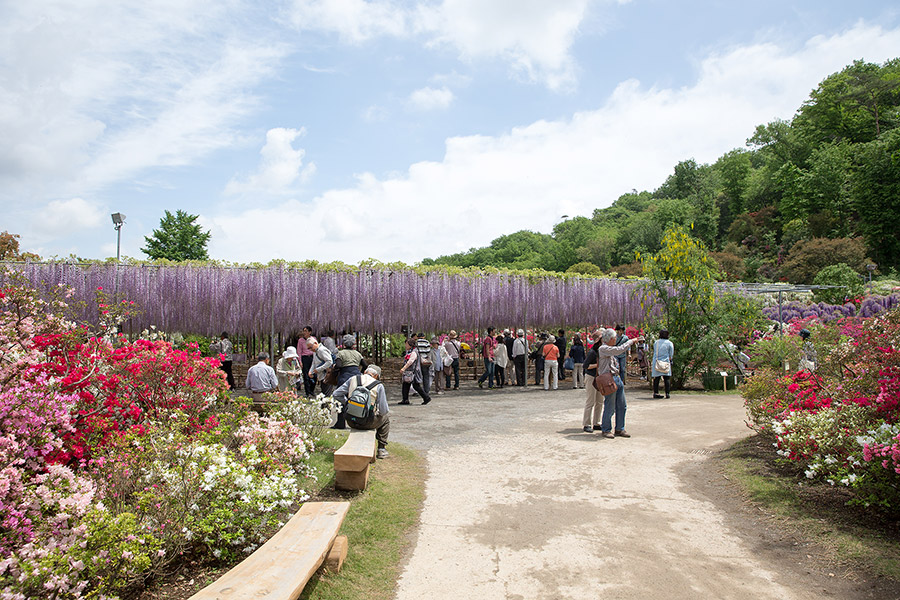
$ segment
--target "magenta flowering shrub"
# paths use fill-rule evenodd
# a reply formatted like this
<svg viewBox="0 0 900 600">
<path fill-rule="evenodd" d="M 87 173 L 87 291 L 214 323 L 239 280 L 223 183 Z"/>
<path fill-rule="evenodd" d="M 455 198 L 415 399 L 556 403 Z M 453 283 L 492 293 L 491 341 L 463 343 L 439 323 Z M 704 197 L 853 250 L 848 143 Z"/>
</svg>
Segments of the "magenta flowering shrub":
<svg viewBox="0 0 900 600">
<path fill-rule="evenodd" d="M 218 360 L 201 357 L 194 347 L 182 351 L 161 340 L 129 340 L 110 334 L 132 309 L 130 302 L 110 303 L 99 293 L 102 333 L 66 320 L 64 301 L 48 301 L 24 286 L 10 286 L 0 291 L 0 599 L 15 600 L 45 596 L 52 599 L 111 598 L 131 591 L 148 577 L 183 559 L 237 559 L 258 546 L 289 516 L 292 508 L 307 498 L 303 488 L 310 474 L 307 463 L 316 439 L 286 418 L 246 415 L 246 407 L 227 398 Z"/>
<path fill-rule="evenodd" d="M 773 445 L 780 456 L 803 465 L 807 479 L 823 479 L 833 485 L 843 485 L 853 489 L 857 503 L 879 506 L 891 512 L 900 513 L 900 379 L 900 309 L 894 309 L 871 319 L 839 319 L 827 325 L 810 325 L 818 358 L 814 374 L 804 371 L 785 373 L 763 368 L 742 388 L 751 427 L 774 435 Z M 787 331 L 785 337 L 792 340 L 794 331 Z M 800 346 L 793 345 L 796 354 Z"/>
</svg>

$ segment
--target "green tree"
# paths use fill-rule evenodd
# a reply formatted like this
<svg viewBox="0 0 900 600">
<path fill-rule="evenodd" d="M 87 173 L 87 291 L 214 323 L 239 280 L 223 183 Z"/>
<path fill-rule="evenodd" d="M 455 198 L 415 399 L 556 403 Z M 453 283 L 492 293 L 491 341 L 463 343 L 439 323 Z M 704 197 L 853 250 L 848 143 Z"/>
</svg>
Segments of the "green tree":
<svg viewBox="0 0 900 600">
<path fill-rule="evenodd" d="M 173 216 L 167 209 L 164 216 L 160 222 L 160 227 L 152 232 L 151 236 L 145 236 L 146 246 L 141 250 L 151 259 L 165 259 L 175 261 L 198 260 L 208 260 L 208 255 L 206 246 L 211 236 L 210 232 L 204 232 L 199 224 L 194 223 L 200 215 L 191 215 L 184 211 L 178 209 Z"/>
<path fill-rule="evenodd" d="M 590 262 L 583 261 L 575 264 L 569 267 L 565 272 L 572 273 L 576 273 L 593 276 L 601 276 L 604 274 L 600 267 Z"/>
<path fill-rule="evenodd" d="M 792 283 L 805 284 L 811 284 L 816 275 L 825 267 L 841 263 L 845 263 L 858 272 L 864 272 L 867 262 L 865 245 L 860 239 L 840 238 L 831 239 L 827 238 L 815 238 L 807 240 L 802 240 L 794 244 L 780 270 L 781 275 Z"/>
<path fill-rule="evenodd" d="M 750 173 L 752 168 L 749 153 L 741 149 L 735 149 L 724 154 L 715 164 L 715 168 L 719 171 L 723 190 L 728 202 L 728 207 L 732 216 L 738 215 L 745 210 L 744 200 Z"/>
<path fill-rule="evenodd" d="M 669 337 L 675 348 L 672 376 L 675 387 L 682 387 L 690 379 L 714 362 L 723 351 L 736 361 L 727 343 L 745 343 L 752 329 L 762 322 L 762 313 L 758 303 L 746 297 L 727 294 L 717 297 L 715 289 L 717 269 L 701 241 L 692 238 L 683 227 L 671 227 L 664 233 L 660 252 L 642 258 L 645 279 L 645 307 L 661 307 L 659 317 L 650 317 L 651 324 L 669 330 Z"/>
<path fill-rule="evenodd" d="M 859 216 L 858 230 L 865 238 L 872 257 L 885 271 L 887 267 L 900 268 L 900 241 L 897 236 L 900 229 L 900 128 L 885 133 L 876 141 L 859 148 L 855 162 L 856 166 L 852 180 L 853 206 Z"/>
<path fill-rule="evenodd" d="M 839 288 L 816 289 L 812 291 L 814 298 L 818 301 L 822 301 L 832 304 L 842 304 L 846 296 L 853 297 L 862 296 L 864 289 L 864 283 L 859 274 L 851 267 L 844 262 L 822 268 L 812 282 L 816 285 L 843 286 Z"/>
</svg>

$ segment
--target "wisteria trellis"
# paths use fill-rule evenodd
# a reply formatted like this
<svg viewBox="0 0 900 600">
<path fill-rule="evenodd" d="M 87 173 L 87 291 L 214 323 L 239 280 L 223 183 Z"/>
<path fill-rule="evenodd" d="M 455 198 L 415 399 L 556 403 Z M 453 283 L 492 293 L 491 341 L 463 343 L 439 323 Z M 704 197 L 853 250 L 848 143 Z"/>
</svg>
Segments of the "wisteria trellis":
<svg viewBox="0 0 900 600">
<path fill-rule="evenodd" d="M 25 275 L 35 286 L 47 288 L 61 283 L 74 288 L 76 300 L 90 300 L 99 286 L 108 291 L 118 290 L 119 296 L 136 302 L 143 312 L 125 327 L 136 330 L 153 324 L 164 330 L 210 334 L 223 330 L 246 333 L 268 333 L 273 326 L 278 331 L 291 331 L 305 324 L 339 330 L 347 328 L 363 332 L 398 332 L 403 324 L 411 324 L 417 329 L 433 331 L 472 326 L 503 325 L 546 327 L 561 325 L 576 327 L 623 321 L 634 324 L 643 321 L 644 313 L 632 282 L 596 278 L 514 274 L 502 272 L 459 272 L 360 267 L 344 270 L 283 267 L 228 267 L 200 265 L 139 265 L 44 263 L 10 264 Z M 88 308 L 82 318 L 91 322 L 96 317 Z"/>
</svg>

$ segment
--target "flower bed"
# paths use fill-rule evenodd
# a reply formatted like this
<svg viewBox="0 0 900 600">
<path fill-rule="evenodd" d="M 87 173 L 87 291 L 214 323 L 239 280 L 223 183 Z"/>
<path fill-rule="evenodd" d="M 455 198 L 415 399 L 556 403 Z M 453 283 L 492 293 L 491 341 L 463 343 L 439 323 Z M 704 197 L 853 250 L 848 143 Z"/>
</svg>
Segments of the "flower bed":
<svg viewBox="0 0 900 600">
<path fill-rule="evenodd" d="M 330 420 L 330 408 L 286 398 L 276 413 L 262 418 L 230 400 L 217 359 L 203 358 L 195 347 L 180 351 L 163 341 L 138 340 L 130 342 L 114 334 L 114 327 L 133 307 L 128 302 L 112 306 L 98 290 L 101 330 L 93 331 L 65 319 L 66 301 L 42 298 L 29 286 L 18 284 L 0 290 L 0 532 L 0 593 L 5 600 L 46 596 L 59 599 L 114 597 L 185 560 L 216 561 L 240 558 L 261 544 L 306 496 L 304 490 L 312 477 L 307 463 L 320 428 Z"/>
<path fill-rule="evenodd" d="M 802 463 L 809 479 L 822 479 L 834 485 L 844 485 L 853 490 L 857 502 L 876 505 L 895 513 L 900 512 L 900 363 L 900 309 L 893 309 L 871 319 L 840 319 L 828 325 L 815 325 L 812 320 L 805 323 L 811 328 L 818 359 L 815 372 L 799 371 L 784 372 L 770 367 L 763 367 L 742 389 L 751 428 L 772 434 L 776 451 L 786 459 Z M 790 329 L 785 337 L 795 350 L 800 347 Z"/>
</svg>

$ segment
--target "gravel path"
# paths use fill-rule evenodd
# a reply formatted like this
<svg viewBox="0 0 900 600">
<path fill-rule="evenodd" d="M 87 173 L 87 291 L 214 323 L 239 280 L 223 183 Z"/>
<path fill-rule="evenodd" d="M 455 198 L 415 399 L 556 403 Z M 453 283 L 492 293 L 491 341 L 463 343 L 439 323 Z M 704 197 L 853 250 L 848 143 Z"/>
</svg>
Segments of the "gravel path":
<svg viewBox="0 0 900 600">
<path fill-rule="evenodd" d="M 397 599 L 448 598 L 496 599 L 571 598 L 671 599 L 675 598 L 796 599 L 835 597 L 760 554 L 754 544 L 729 526 L 726 513 L 680 475 L 695 462 L 709 460 L 712 453 L 748 435 L 739 396 L 674 394 L 671 400 L 652 400 L 648 389 L 628 389 L 627 429 L 634 437 L 609 439 L 580 430 L 585 391 L 575 390 L 544 391 L 539 388 L 445 392 L 428 405 L 394 406 L 400 391 L 390 389 L 392 429 L 390 438 L 425 451 L 428 467 L 426 498 L 415 542 L 398 584 Z"/>
</svg>

